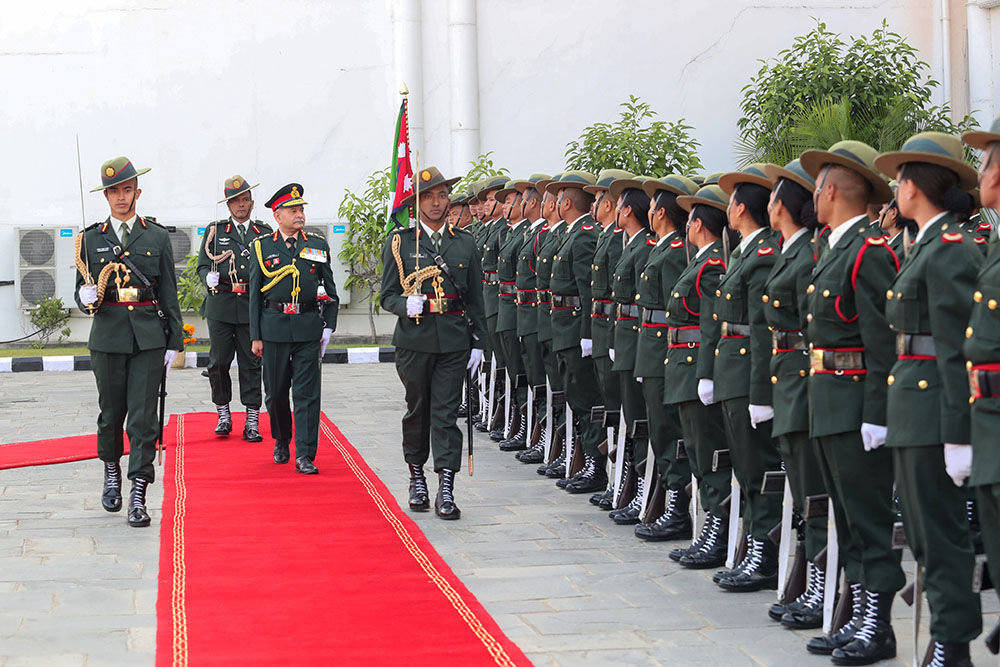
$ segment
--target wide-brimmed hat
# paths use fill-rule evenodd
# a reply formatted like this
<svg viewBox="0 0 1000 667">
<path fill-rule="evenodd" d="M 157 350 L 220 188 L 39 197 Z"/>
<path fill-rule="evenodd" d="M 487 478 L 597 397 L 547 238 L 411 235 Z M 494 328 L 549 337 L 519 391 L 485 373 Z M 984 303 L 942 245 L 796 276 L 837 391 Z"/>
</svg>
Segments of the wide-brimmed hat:
<svg viewBox="0 0 1000 667">
<path fill-rule="evenodd" d="M 509 180 L 506 185 L 495 193 L 495 198 L 502 203 L 508 194 L 515 193 L 520 193 L 520 190 L 516 187 L 518 183 L 526 183 L 526 180 L 517 179 L 519 180 Z"/>
<path fill-rule="evenodd" d="M 899 150 L 881 154 L 875 160 L 876 167 L 884 174 L 890 177 L 895 177 L 901 165 L 914 162 L 936 165 L 950 170 L 958 175 L 960 187 L 967 190 L 977 187 L 979 174 L 965 162 L 962 143 L 959 137 L 945 133 L 932 131 L 919 133 L 909 138 Z"/>
<path fill-rule="evenodd" d="M 469 192 L 456 191 L 451 194 L 450 199 L 450 205 L 466 205 L 468 201 L 471 196 Z"/>
<path fill-rule="evenodd" d="M 647 181 L 642 184 L 643 191 L 651 198 L 655 197 L 659 191 L 665 191 L 673 193 L 679 196 L 691 196 L 695 194 L 699 188 L 698 184 L 692 179 L 681 175 L 670 174 L 660 179 Z"/>
<path fill-rule="evenodd" d="M 731 195 L 737 185 L 747 183 L 761 186 L 770 190 L 773 186 L 771 181 L 766 172 L 767 163 L 752 163 L 740 171 L 724 173 L 718 180 L 718 184 L 726 193 Z"/>
<path fill-rule="evenodd" d="M 557 182 L 564 172 L 560 172 L 546 179 L 541 180 L 535 184 L 536 189 L 539 193 L 544 195 L 547 191 L 547 187 L 551 184 Z"/>
<path fill-rule="evenodd" d="M 637 176 L 630 178 L 618 179 L 612 182 L 608 190 L 608 195 L 612 201 L 616 202 L 627 189 L 636 189 L 642 191 L 643 185 L 648 182 L 655 181 L 654 178 L 647 176 Z"/>
<path fill-rule="evenodd" d="M 990 143 L 1000 142 L 1000 114 L 994 120 L 988 131 L 978 130 L 966 132 L 962 134 L 962 140 L 967 144 L 981 150 L 986 150 Z"/>
<path fill-rule="evenodd" d="M 722 211 L 726 211 L 729 201 L 729 195 L 717 185 L 708 185 L 701 188 L 692 196 L 677 196 L 677 203 L 681 208 L 688 212 L 692 210 L 695 205 L 701 204 L 713 207 Z"/>
<path fill-rule="evenodd" d="M 728 172 L 714 172 L 707 175 L 698 177 L 702 179 L 699 183 L 699 187 L 703 187 L 709 185 L 716 185 L 719 183 L 719 179 Z"/>
<path fill-rule="evenodd" d="M 266 207 L 275 211 L 280 208 L 304 205 L 308 203 L 301 197 L 304 193 L 304 189 L 302 185 L 297 183 L 291 183 L 284 186 L 274 193 L 270 199 L 265 204 Z"/>
<path fill-rule="evenodd" d="M 592 186 L 596 184 L 596 177 L 587 171 L 573 170 L 562 173 L 557 181 L 550 183 L 546 186 L 546 191 L 552 194 L 557 194 L 559 190 L 569 188 L 577 188 L 581 189 L 587 186 Z"/>
<path fill-rule="evenodd" d="M 101 175 L 102 185 L 91 190 L 91 192 L 97 192 L 133 179 L 150 171 L 150 168 L 136 169 L 127 157 L 122 156 L 104 162 L 101 167 Z"/>
<path fill-rule="evenodd" d="M 607 190 L 615 180 L 635 178 L 635 175 L 627 171 L 619 169 L 604 169 L 599 173 L 595 184 L 583 187 L 584 191 L 595 196 Z"/>
<path fill-rule="evenodd" d="M 772 164 L 766 164 L 765 169 L 767 175 L 771 182 L 773 187 L 776 187 L 779 180 L 784 178 L 794 182 L 801 186 L 811 193 L 815 190 L 815 181 L 803 168 L 799 159 L 795 159 L 783 167 Z"/>
<path fill-rule="evenodd" d="M 400 201 L 400 206 L 410 206 L 415 202 L 418 185 L 420 191 L 425 191 L 443 184 L 450 190 L 455 183 L 461 180 L 461 177 L 454 177 L 447 180 L 437 167 L 430 166 L 420 170 L 419 174 L 414 174 L 414 193 Z"/>
<path fill-rule="evenodd" d="M 477 199 L 482 202 L 486 202 L 488 193 L 501 189 L 505 186 L 510 179 L 506 176 L 498 175 L 483 180 L 480 188 L 476 195 Z"/>
<path fill-rule="evenodd" d="M 537 173 L 530 175 L 527 179 L 515 182 L 514 187 L 523 195 L 528 189 L 537 189 L 539 183 L 550 179 L 550 176 L 546 174 Z"/>
<path fill-rule="evenodd" d="M 863 142 L 851 140 L 845 140 L 836 143 L 827 150 L 807 150 L 800 156 L 800 162 L 804 170 L 813 178 L 817 178 L 824 165 L 833 164 L 848 168 L 866 179 L 872 187 L 870 203 L 879 204 L 891 200 L 893 195 L 885 179 L 880 175 L 875 163 L 877 151 Z"/>
<path fill-rule="evenodd" d="M 225 180 L 224 187 L 224 199 L 217 203 L 223 203 L 241 194 L 259 186 L 259 184 L 251 185 L 241 176 L 237 174 Z"/>
</svg>

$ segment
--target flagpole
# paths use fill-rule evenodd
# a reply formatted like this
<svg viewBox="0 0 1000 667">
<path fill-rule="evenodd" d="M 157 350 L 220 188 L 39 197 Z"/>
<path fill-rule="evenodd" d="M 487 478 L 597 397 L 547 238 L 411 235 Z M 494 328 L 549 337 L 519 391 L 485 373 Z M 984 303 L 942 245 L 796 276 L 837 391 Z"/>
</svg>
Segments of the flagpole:
<svg viewBox="0 0 1000 667">
<path fill-rule="evenodd" d="M 410 151 L 411 147 L 409 128 L 408 101 L 408 88 L 404 80 L 401 90 L 399 92 L 403 99 L 404 117 L 406 120 L 406 142 L 407 150 Z M 406 157 L 409 162 L 410 157 L 409 152 L 408 152 Z"/>
</svg>

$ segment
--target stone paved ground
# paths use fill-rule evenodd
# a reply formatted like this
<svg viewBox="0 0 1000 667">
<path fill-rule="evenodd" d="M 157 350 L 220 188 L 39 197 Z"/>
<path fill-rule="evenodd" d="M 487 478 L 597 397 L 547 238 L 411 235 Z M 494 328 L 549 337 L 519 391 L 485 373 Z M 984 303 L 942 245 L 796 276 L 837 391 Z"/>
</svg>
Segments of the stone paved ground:
<svg viewBox="0 0 1000 667">
<path fill-rule="evenodd" d="M 709 582 L 711 571 L 684 571 L 666 558 L 667 546 L 641 543 L 632 536 L 630 527 L 617 527 L 582 498 L 563 493 L 479 435 L 477 439 L 476 475 L 471 481 L 463 471 L 457 489 L 464 519 L 445 523 L 427 512 L 413 517 L 450 566 L 535 664 L 826 665 L 828 659 L 808 656 L 802 646 L 811 633 L 786 631 L 765 618 L 773 593 L 727 595 Z M 0 471 L 0 665 L 153 665 L 155 642 L 155 609 L 161 485 L 150 487 L 154 530 L 129 530 L 122 515 L 105 514 L 99 505 L 100 466 L 94 461 Z M 401 502 L 405 502 L 406 480 L 398 444 L 403 395 L 392 365 L 325 365 L 323 407 Z M 0 377 L 0 443 L 88 433 L 93 431 L 94 383 L 89 372 L 6 374 Z M 168 406 L 170 412 L 211 410 L 207 381 L 194 369 L 171 373 Z M 900 650 L 898 665 L 911 662 L 910 608 L 898 602 L 893 613 Z M 987 628 L 996 622 L 998 605 L 992 592 L 983 596 Z M 997 663 L 977 639 L 973 659 L 981 665 Z M 260 446 L 259 455 L 269 456 L 269 446 Z"/>
</svg>

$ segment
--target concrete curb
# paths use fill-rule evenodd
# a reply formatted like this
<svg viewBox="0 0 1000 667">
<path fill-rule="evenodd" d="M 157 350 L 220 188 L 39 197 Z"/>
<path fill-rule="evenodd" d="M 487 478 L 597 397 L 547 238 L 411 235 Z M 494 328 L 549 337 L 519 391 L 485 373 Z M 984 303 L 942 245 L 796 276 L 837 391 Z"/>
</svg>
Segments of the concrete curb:
<svg viewBox="0 0 1000 667">
<path fill-rule="evenodd" d="M 90 371 L 91 367 L 89 355 L 67 356 L 17 357 L 8 357 L 0 358 L 0 373 L 19 372 L 51 372 Z M 328 350 L 323 359 L 324 364 L 341 364 L 390 363 L 395 361 L 395 347 L 360 347 L 358 348 L 337 348 Z M 207 352 L 186 352 L 184 368 L 202 368 L 208 366 L 209 356 Z M 234 359 L 233 366 L 237 365 Z"/>
</svg>

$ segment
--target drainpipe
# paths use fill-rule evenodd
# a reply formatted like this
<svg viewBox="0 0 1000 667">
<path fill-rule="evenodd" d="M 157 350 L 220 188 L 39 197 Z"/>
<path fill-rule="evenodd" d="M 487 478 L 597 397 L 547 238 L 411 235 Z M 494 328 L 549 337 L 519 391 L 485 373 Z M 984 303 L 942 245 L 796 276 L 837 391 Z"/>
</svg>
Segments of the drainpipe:
<svg viewBox="0 0 1000 667">
<path fill-rule="evenodd" d="M 480 153 L 480 133 L 477 22 L 476 0 L 449 0 L 448 29 L 451 82 L 451 98 L 450 103 L 451 171 L 455 174 L 464 173 Z"/>
<path fill-rule="evenodd" d="M 423 150 L 423 101 L 421 0 L 391 0 L 390 11 L 393 33 L 393 59 L 395 80 L 390 83 L 394 96 L 405 84 L 410 91 L 409 106 L 409 129 L 411 149 Z M 395 97 L 397 104 L 402 100 Z"/>
<path fill-rule="evenodd" d="M 951 57 L 950 22 L 950 0 L 939 0 L 940 4 L 941 55 L 942 65 L 942 95 L 945 103 L 951 104 L 951 82 L 952 76 L 951 71 L 952 55 Z"/>
<path fill-rule="evenodd" d="M 981 126 L 988 127 L 997 111 L 994 107 L 994 87 L 995 67 L 991 31 L 991 8 L 1000 4 L 970 0 L 966 4 L 967 21 L 969 102 L 970 108 Z"/>
</svg>

